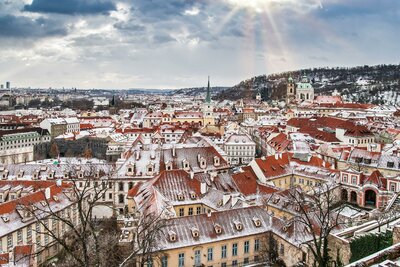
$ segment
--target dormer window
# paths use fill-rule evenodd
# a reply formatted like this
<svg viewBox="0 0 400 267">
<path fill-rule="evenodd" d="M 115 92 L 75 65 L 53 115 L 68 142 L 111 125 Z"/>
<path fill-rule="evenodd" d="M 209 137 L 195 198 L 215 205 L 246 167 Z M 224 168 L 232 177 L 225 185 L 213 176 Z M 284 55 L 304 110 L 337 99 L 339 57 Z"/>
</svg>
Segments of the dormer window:
<svg viewBox="0 0 400 267">
<path fill-rule="evenodd" d="M 233 222 L 237 231 L 239 231 L 243 230 L 243 224 L 240 222 L 236 220 Z"/>
<path fill-rule="evenodd" d="M 218 235 L 222 233 L 222 228 L 219 224 L 215 224 L 214 227 L 216 234 Z"/>
<path fill-rule="evenodd" d="M 196 193 L 195 192 L 191 192 L 190 194 L 190 198 L 193 200 L 196 199 Z"/>
<path fill-rule="evenodd" d="M 54 201 L 58 202 L 59 200 L 58 196 L 54 195 L 53 197 Z"/>
<path fill-rule="evenodd" d="M 64 173 L 64 178 L 68 178 L 68 173 Z M 51 173 L 50 175 L 52 175 Z"/>
<path fill-rule="evenodd" d="M 205 167 L 206 169 L 207 163 L 206 165 L 206 161 L 204 157 L 201 157 L 200 160 L 200 168 L 204 169 Z"/>
<path fill-rule="evenodd" d="M 182 162 L 183 168 L 185 170 L 189 170 L 190 166 L 189 167 L 189 163 L 185 158 Z"/>
<path fill-rule="evenodd" d="M 83 173 L 81 171 L 78 175 L 79 178 L 83 178 Z"/>
<path fill-rule="evenodd" d="M 151 163 L 147 165 L 147 175 L 153 175 L 154 169 L 154 164 Z"/>
<path fill-rule="evenodd" d="M 178 193 L 177 197 L 179 201 L 183 201 L 184 199 L 184 195 L 182 193 Z"/>
<path fill-rule="evenodd" d="M 2 219 L 4 223 L 10 222 L 9 221 L 9 217 L 7 216 L 2 216 Z"/>
<path fill-rule="evenodd" d="M 214 166 L 219 166 L 220 164 L 220 158 L 218 156 L 214 156 Z"/>
<path fill-rule="evenodd" d="M 47 205 L 46 201 L 42 201 L 40 202 L 43 207 L 45 207 Z"/>
<path fill-rule="evenodd" d="M 176 242 L 177 240 L 177 236 L 175 232 L 173 231 L 169 231 L 168 233 L 169 237 L 169 241 L 172 242 Z"/>
<path fill-rule="evenodd" d="M 394 162 L 389 162 L 391 161 L 387 162 L 387 167 L 390 168 L 394 168 Z"/>
<path fill-rule="evenodd" d="M 261 225 L 261 220 L 259 218 L 255 217 L 253 217 L 253 222 L 256 227 L 260 227 Z"/>
<path fill-rule="evenodd" d="M 192 235 L 194 238 L 198 238 L 199 236 L 199 232 L 198 228 L 194 227 L 192 228 L 191 229 Z"/>
<path fill-rule="evenodd" d="M 164 164 L 166 165 L 166 169 L 167 171 L 172 170 L 172 162 L 168 161 Z"/>
<path fill-rule="evenodd" d="M 274 197 L 272 201 L 273 201 L 274 204 L 277 204 L 279 201 L 281 199 L 277 196 L 275 197 Z"/>
</svg>

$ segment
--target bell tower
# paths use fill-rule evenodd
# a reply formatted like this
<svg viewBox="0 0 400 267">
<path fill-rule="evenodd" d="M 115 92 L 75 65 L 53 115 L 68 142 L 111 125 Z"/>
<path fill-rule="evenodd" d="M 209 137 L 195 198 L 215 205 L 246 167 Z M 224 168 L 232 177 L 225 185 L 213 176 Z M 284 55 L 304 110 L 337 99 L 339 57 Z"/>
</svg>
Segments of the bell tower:
<svg viewBox="0 0 400 267">
<path fill-rule="evenodd" d="M 214 125 L 215 123 L 213 113 L 213 105 L 211 99 L 210 76 L 208 79 L 207 92 L 206 97 L 203 106 L 203 125 Z"/>
<path fill-rule="evenodd" d="M 294 100 L 296 95 L 296 90 L 294 81 L 292 77 L 290 75 L 287 82 L 287 99 L 286 97 L 287 103 L 293 102 L 291 101 Z"/>
</svg>

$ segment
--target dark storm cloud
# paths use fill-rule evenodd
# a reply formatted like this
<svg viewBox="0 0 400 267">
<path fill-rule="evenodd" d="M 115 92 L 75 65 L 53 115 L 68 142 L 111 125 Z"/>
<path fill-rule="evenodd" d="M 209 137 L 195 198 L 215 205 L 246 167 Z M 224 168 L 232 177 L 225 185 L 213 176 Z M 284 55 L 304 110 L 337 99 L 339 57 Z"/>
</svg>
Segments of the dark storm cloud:
<svg viewBox="0 0 400 267">
<path fill-rule="evenodd" d="M 41 13 L 48 13 L 71 14 L 91 14 L 106 13 L 117 9 L 114 3 L 106 0 L 61 0 L 63 1 L 55 0 L 34 0 L 30 5 L 25 5 L 23 9 L 25 11 Z"/>
<path fill-rule="evenodd" d="M 0 37 L 13 37 L 22 38 L 41 37 L 61 35 L 66 35 L 67 31 L 65 27 L 61 24 L 55 21 L 48 19 L 41 18 L 33 19 L 21 16 L 7 15 L 0 16 Z"/>
</svg>

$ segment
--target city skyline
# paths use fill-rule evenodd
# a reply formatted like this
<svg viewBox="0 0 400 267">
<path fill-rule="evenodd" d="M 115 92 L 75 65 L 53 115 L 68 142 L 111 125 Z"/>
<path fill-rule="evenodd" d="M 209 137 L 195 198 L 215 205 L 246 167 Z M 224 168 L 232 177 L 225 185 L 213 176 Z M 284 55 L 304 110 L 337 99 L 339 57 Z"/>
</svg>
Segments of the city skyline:
<svg viewBox="0 0 400 267">
<path fill-rule="evenodd" d="M 0 11 L 0 81 L 11 81 L 14 87 L 39 87 L 116 88 L 176 88 L 205 86 L 208 74 L 212 76 L 212 85 L 231 86 L 245 79 L 262 74 L 313 67 L 338 66 L 351 66 L 369 64 L 387 64 L 399 62 L 397 47 L 399 38 L 395 30 L 400 21 L 400 3 L 394 0 L 374 1 L 307 0 L 258 0 L 246 1 L 230 0 L 208 1 L 153 1 L 95 0 L 87 1 L 69 0 L 53 5 L 51 0 L 1 1 Z"/>
</svg>

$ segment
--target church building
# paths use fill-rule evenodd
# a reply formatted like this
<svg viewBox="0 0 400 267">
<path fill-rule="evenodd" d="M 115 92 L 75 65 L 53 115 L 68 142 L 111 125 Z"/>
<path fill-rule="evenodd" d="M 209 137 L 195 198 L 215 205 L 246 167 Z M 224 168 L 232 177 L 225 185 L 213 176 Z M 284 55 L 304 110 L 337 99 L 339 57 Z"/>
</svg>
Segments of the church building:
<svg viewBox="0 0 400 267">
<path fill-rule="evenodd" d="M 296 85 L 292 77 L 288 77 L 287 92 L 287 103 L 293 102 L 293 100 L 296 100 L 297 102 L 308 101 L 312 102 L 314 99 L 314 89 L 307 76 L 303 76 L 300 81 Z"/>
</svg>

